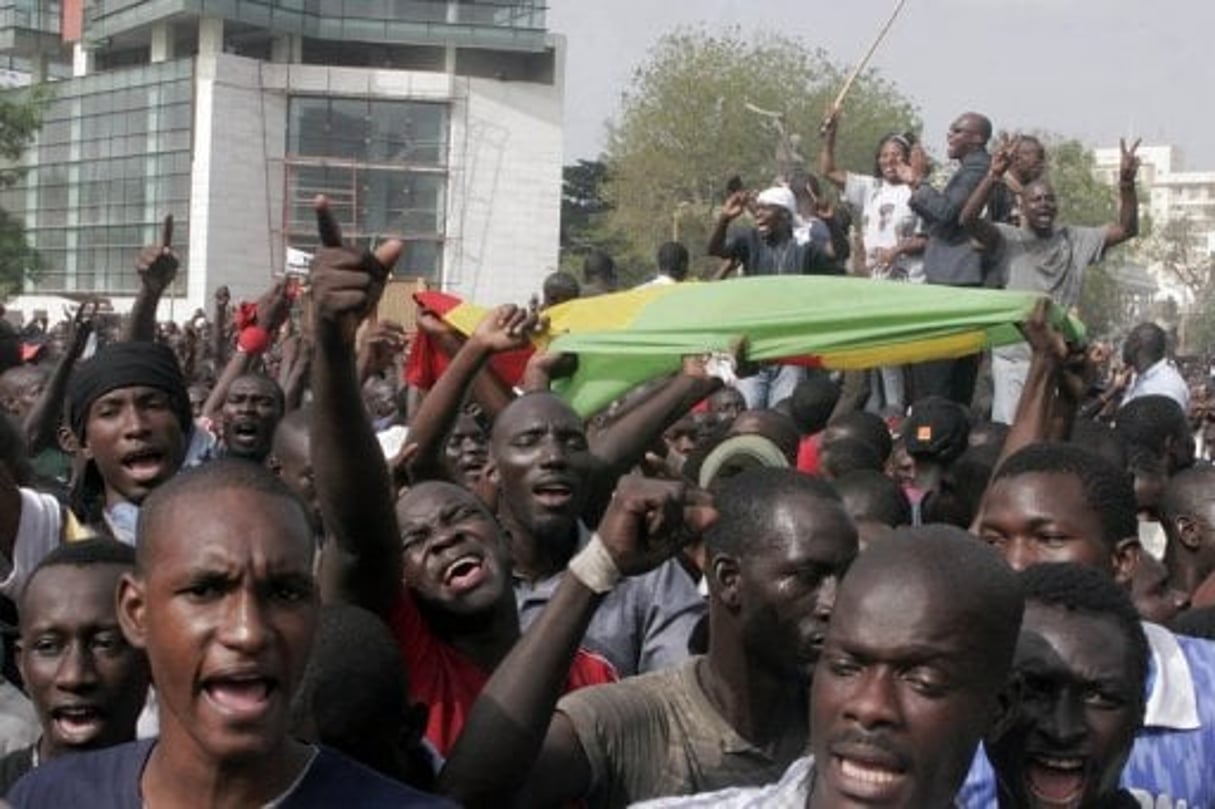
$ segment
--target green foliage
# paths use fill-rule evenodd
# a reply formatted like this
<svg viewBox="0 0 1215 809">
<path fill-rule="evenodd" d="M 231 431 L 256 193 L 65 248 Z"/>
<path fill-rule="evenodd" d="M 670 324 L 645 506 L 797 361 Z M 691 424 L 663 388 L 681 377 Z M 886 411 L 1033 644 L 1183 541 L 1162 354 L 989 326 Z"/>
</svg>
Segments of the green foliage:
<svg viewBox="0 0 1215 809">
<path fill-rule="evenodd" d="M 695 256 L 703 256 L 712 218 L 730 177 L 737 174 L 749 188 L 764 188 L 777 176 L 777 134 L 769 120 L 747 108 L 747 104 L 782 114 L 786 133 L 800 136 L 799 151 L 811 171 L 816 170 L 819 141 L 817 132 L 828 104 L 843 81 L 844 68 L 830 60 L 826 53 L 784 36 L 764 36 L 747 40 L 736 30 L 710 34 L 700 30 L 679 30 L 662 38 L 634 74 L 609 137 L 605 158 L 608 171 L 603 196 L 610 207 L 603 217 L 603 238 L 625 246 L 616 256 L 624 274 L 639 277 L 652 270 L 653 253 L 659 244 L 677 235 Z M 846 103 L 837 146 L 838 164 L 856 171 L 870 172 L 877 141 L 887 132 L 919 129 L 916 108 L 893 84 L 870 70 L 858 80 Z M 700 259 L 698 270 L 713 266 L 713 261 Z"/>
<path fill-rule="evenodd" d="M 0 95 L 0 188 L 9 187 L 21 177 L 24 170 L 19 164 L 22 156 L 41 126 L 43 110 L 51 95 L 50 90 L 42 85 L 34 88 Z M 22 222 L 0 209 L 0 299 L 21 290 L 25 278 L 35 277 L 42 266 L 37 252 L 29 245 Z"/>
</svg>

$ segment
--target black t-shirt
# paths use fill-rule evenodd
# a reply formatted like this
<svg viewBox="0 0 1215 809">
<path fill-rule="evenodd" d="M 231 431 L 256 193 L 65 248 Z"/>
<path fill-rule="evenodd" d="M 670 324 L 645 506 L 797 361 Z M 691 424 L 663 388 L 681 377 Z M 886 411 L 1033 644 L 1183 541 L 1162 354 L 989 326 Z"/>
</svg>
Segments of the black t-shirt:
<svg viewBox="0 0 1215 809">
<path fill-rule="evenodd" d="M 6 795 L 21 777 L 33 769 L 33 752 L 37 743 L 28 747 L 12 751 L 0 758 L 0 796 Z"/>
<path fill-rule="evenodd" d="M 818 245 L 811 240 L 799 245 L 793 236 L 779 243 L 768 242 L 755 227 L 740 228 L 732 232 L 725 248 L 728 257 L 737 261 L 743 268 L 747 276 L 778 275 L 841 274 L 841 270 Z"/>
<path fill-rule="evenodd" d="M 39 767 L 20 780 L 5 798 L 16 809 L 61 809 L 65 807 L 88 807 L 92 809 L 143 809 L 139 786 L 141 775 L 156 740 L 146 739 L 92 752 L 60 757 Z M 442 798 L 421 793 L 387 778 L 331 750 L 320 748 L 303 777 L 281 802 L 275 804 L 276 809 L 304 809 L 345 806 L 376 809 L 451 807 L 450 803 Z"/>
</svg>

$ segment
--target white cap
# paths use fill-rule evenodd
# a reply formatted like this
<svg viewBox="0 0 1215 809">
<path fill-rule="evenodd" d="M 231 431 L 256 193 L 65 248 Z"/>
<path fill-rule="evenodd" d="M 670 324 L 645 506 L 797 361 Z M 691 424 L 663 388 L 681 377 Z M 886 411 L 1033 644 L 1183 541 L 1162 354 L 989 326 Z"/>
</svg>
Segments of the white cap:
<svg viewBox="0 0 1215 809">
<path fill-rule="evenodd" d="M 792 190 L 784 186 L 773 186 L 761 192 L 756 199 L 756 204 L 761 205 L 782 207 L 788 210 L 791 216 L 796 217 L 797 213 L 796 199 Z"/>
</svg>

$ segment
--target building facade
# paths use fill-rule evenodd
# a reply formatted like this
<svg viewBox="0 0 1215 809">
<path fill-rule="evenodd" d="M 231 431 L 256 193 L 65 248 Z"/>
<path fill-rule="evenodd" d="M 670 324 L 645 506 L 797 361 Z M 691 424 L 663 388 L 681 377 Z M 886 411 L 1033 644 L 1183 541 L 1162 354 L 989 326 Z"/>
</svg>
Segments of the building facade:
<svg viewBox="0 0 1215 809">
<path fill-rule="evenodd" d="M 561 39 L 547 32 L 541 0 L 118 0 L 66 1 L 0 0 L 0 50 L 27 62 L 35 80 L 70 74 L 51 83 L 53 93 L 23 181 L 0 194 L 0 204 L 21 217 L 46 267 L 12 306 L 33 308 L 51 296 L 95 292 L 109 297 L 119 310 L 128 305 L 139 283 L 132 263 L 140 245 L 155 243 L 164 214 L 175 216 L 174 244 L 183 266 L 160 316 L 179 320 L 207 304 L 218 285 L 229 285 L 235 299 L 252 299 L 285 269 L 287 247 L 311 251 L 317 244 L 313 199 L 326 193 L 348 238 L 369 245 L 388 237 L 404 238 L 408 247 L 397 273 L 481 302 L 524 301 L 558 260 L 562 151 L 563 52 Z"/>
</svg>

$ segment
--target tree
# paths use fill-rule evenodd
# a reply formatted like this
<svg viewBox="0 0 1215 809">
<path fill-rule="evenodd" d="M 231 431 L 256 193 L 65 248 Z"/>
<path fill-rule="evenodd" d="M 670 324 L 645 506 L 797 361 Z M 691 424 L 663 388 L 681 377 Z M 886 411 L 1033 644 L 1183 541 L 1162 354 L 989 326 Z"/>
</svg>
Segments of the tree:
<svg viewBox="0 0 1215 809">
<path fill-rule="evenodd" d="M 677 235 L 695 256 L 702 256 L 715 209 L 724 197 L 728 178 L 737 174 L 749 188 L 764 188 L 777 174 L 778 132 L 774 121 L 747 106 L 780 113 L 784 134 L 800 136 L 800 143 L 792 143 L 813 170 L 819 147 L 817 131 L 832 96 L 843 81 L 844 70 L 822 51 L 778 35 L 745 40 L 737 29 L 715 34 L 683 29 L 663 37 L 635 73 L 610 132 L 604 160 L 607 166 L 605 229 L 625 245 L 616 257 L 626 275 L 652 272 L 652 255 L 658 244 Z M 871 170 L 875 146 L 883 133 L 918 129 L 917 109 L 888 81 L 871 69 L 858 80 L 845 106 L 837 155 L 840 165 L 864 172 Z M 701 259 L 700 270 L 716 261 Z"/>
<path fill-rule="evenodd" d="M 14 184 L 22 175 L 24 170 L 20 165 L 20 159 L 41 126 L 43 109 L 50 96 L 49 90 L 43 87 L 0 95 L 0 165 L 0 188 L 6 188 Z M 29 245 L 23 224 L 5 211 L 0 210 L 0 299 L 21 290 L 25 280 L 36 276 L 42 266 L 38 253 Z"/>
</svg>

